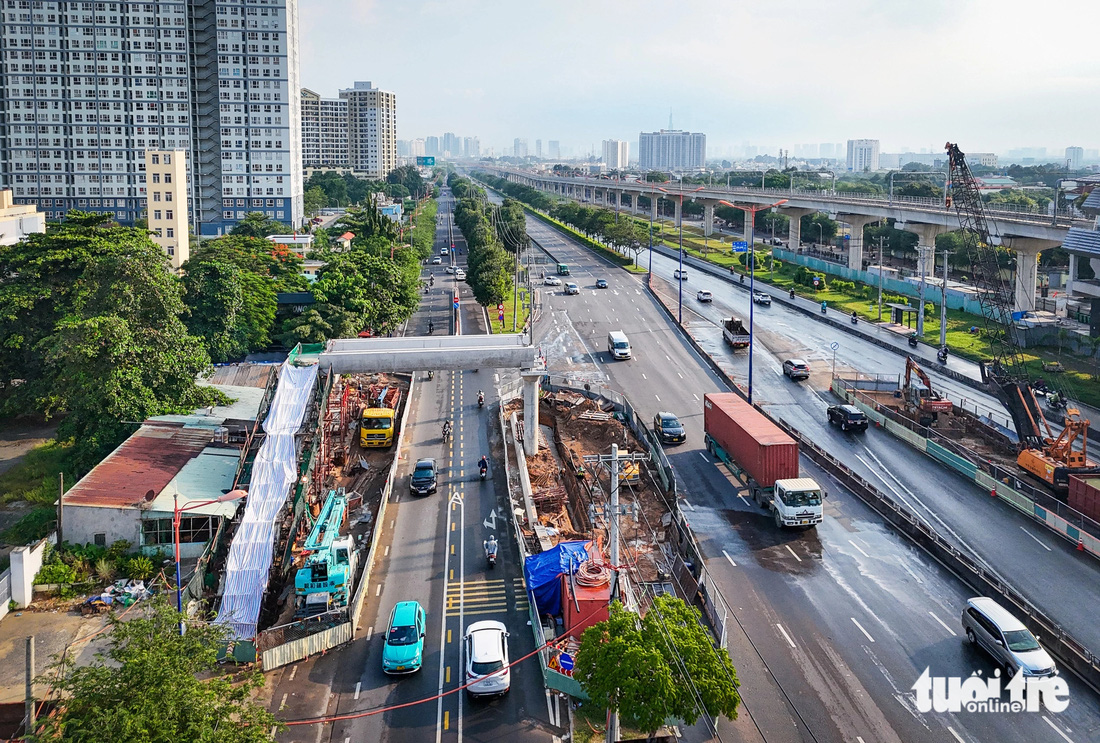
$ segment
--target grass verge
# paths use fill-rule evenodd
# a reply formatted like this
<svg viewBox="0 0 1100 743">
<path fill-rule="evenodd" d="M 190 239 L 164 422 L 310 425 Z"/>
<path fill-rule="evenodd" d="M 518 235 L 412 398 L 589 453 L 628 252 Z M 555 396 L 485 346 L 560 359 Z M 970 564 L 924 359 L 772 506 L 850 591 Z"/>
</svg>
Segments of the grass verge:
<svg viewBox="0 0 1100 743">
<path fill-rule="evenodd" d="M 65 490 L 70 489 L 77 480 L 71 463 L 71 445 L 51 441 L 30 450 L 19 463 L 0 476 L 0 503 L 26 502 L 36 507 L 27 512 L 14 524 L 0 535 L 0 540 L 8 544 L 26 544 L 47 535 L 52 528 L 56 519 L 54 504 L 58 497 L 60 486 L 60 473 L 65 473 Z"/>
</svg>

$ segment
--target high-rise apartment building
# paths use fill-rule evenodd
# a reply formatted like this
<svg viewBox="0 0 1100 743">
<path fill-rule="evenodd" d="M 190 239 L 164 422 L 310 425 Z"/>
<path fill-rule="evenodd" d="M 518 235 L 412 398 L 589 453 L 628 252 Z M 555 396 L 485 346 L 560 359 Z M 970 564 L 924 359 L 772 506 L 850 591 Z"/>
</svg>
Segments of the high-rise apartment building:
<svg viewBox="0 0 1100 743">
<path fill-rule="evenodd" d="M 442 148 L 444 157 L 457 158 L 463 155 L 462 149 L 461 140 L 458 136 L 451 132 L 447 132 L 443 135 L 442 142 Z"/>
<path fill-rule="evenodd" d="M 301 92 L 301 104 L 302 158 L 304 168 L 319 167 L 341 167 L 345 168 L 349 166 L 348 113 L 348 101 L 343 99 L 324 99 L 316 92 L 303 88 Z"/>
<path fill-rule="evenodd" d="M 554 160 L 560 159 L 561 156 L 560 151 L 560 142 L 556 140 L 550 140 L 548 143 L 548 158 Z"/>
<path fill-rule="evenodd" d="M 879 170 L 879 139 L 856 139 L 847 141 L 847 150 L 846 169 L 853 172 L 874 171 Z"/>
<path fill-rule="evenodd" d="M 535 148 L 535 156 L 537 159 L 541 159 L 543 155 L 542 143 L 542 139 L 536 139 Z"/>
<path fill-rule="evenodd" d="M 602 159 L 607 168 L 611 170 L 621 170 L 628 167 L 629 157 L 629 141 L 617 140 L 603 140 L 603 154 Z"/>
<path fill-rule="evenodd" d="M 675 130 L 662 130 L 656 132 L 639 134 L 639 167 L 643 169 L 669 170 L 677 172 L 696 170 L 704 167 L 706 159 L 706 134 Z"/>
<path fill-rule="evenodd" d="M 348 102 L 348 114 L 349 164 L 353 171 L 363 174 L 370 178 L 381 179 L 397 167 L 396 97 L 394 93 L 374 88 L 370 81 L 362 82 L 357 81 L 352 88 L 339 91 L 340 98 Z"/>
<path fill-rule="evenodd" d="M 1070 146 L 1065 149 L 1065 159 L 1068 169 L 1073 170 L 1077 170 L 1081 168 L 1084 160 L 1084 148 L 1076 146 Z"/>
<path fill-rule="evenodd" d="M 433 136 L 428 136 L 425 140 L 425 156 L 440 157 L 442 154 L 440 147 L 440 141 L 439 137 Z"/>
<path fill-rule="evenodd" d="M 518 138 L 514 138 L 514 144 L 513 153 L 516 158 L 526 158 L 528 155 L 528 144 L 526 139 Z"/>
<path fill-rule="evenodd" d="M 466 158 L 471 158 L 476 159 L 480 157 L 480 143 L 478 137 L 463 137 L 463 153 Z"/>
<path fill-rule="evenodd" d="M 0 30 L 0 56 L 4 61 L 0 84 L 0 176 L 17 203 L 36 204 L 53 219 L 73 208 L 108 214 L 127 225 L 145 214 L 145 150 L 188 150 L 191 221 L 201 235 L 220 235 L 251 210 L 294 225 L 302 222 L 302 172 L 298 62 L 297 0 L 154 0 L 150 2 L 45 2 L 6 4 Z"/>
<path fill-rule="evenodd" d="M 178 271 L 189 258 L 187 155 L 186 150 L 145 150 L 145 167 L 148 228 L 153 241 L 164 249 L 173 268 Z"/>
<path fill-rule="evenodd" d="M 421 138 L 409 140 L 409 150 L 408 155 L 414 157 L 422 157 L 426 155 L 425 140 Z"/>
</svg>

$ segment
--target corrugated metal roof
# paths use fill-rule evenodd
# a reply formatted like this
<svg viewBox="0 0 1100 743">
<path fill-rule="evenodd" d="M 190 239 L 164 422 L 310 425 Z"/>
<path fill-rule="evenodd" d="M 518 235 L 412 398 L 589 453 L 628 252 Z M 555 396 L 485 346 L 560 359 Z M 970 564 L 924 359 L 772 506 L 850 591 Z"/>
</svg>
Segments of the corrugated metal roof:
<svg viewBox="0 0 1100 743">
<path fill-rule="evenodd" d="M 1071 253 L 1081 256 L 1100 257 L 1100 232 L 1078 228 L 1070 228 L 1062 246 Z"/>
<path fill-rule="evenodd" d="M 239 363 L 215 366 L 214 373 L 208 378 L 209 384 L 233 386 L 266 388 L 269 379 L 275 372 L 277 367 L 272 364 Z"/>
<path fill-rule="evenodd" d="M 199 455 L 214 438 L 214 430 L 204 428 L 186 428 L 177 424 L 145 424 L 118 447 L 63 496 L 63 505 L 124 508 L 138 506 L 151 490 L 155 498 L 186 464 Z"/>
<path fill-rule="evenodd" d="M 175 476 L 148 506 L 150 512 L 172 514 L 176 493 L 181 507 L 192 503 L 215 499 L 231 489 L 240 459 L 240 451 L 231 448 L 207 447 L 195 458 L 187 462 Z M 188 513 L 192 515 L 214 515 L 228 517 L 232 516 L 239 504 L 236 500 L 189 508 Z"/>
<path fill-rule="evenodd" d="M 1088 196 L 1082 204 L 1082 207 L 1090 209 L 1100 210 L 1100 188 L 1092 190 Z"/>
</svg>

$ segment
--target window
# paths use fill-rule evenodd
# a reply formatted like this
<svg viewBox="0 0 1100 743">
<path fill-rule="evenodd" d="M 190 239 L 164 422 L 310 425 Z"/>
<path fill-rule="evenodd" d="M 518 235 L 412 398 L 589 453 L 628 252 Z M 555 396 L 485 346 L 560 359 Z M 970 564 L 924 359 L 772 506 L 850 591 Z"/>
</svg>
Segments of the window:
<svg viewBox="0 0 1100 743">
<path fill-rule="evenodd" d="M 213 537 L 217 517 L 205 516 L 195 516 L 191 517 L 183 516 L 180 521 L 180 543 L 206 543 Z M 174 538 L 171 518 L 163 519 L 150 519 L 142 521 L 143 545 L 174 545 Z"/>
<path fill-rule="evenodd" d="M 168 220 L 172 220 L 174 218 L 174 214 L 173 210 L 166 210 L 165 214 L 165 218 Z"/>
<path fill-rule="evenodd" d="M 159 164 L 159 155 L 152 155 L 151 158 L 151 163 L 154 164 Z"/>
<path fill-rule="evenodd" d="M 154 210 L 153 215 L 154 220 L 161 220 L 162 218 L 162 214 L 161 210 Z"/>
<path fill-rule="evenodd" d="M 166 237 L 169 238 L 173 238 L 174 236 L 174 228 L 167 228 L 166 231 Z"/>
<path fill-rule="evenodd" d="M 93 541 L 96 546 L 106 546 L 106 533 L 98 533 L 94 534 Z M 168 542 L 174 544 L 174 541 L 171 537 Z M 169 527 L 171 527 L 171 519 L 169 519 Z"/>
</svg>

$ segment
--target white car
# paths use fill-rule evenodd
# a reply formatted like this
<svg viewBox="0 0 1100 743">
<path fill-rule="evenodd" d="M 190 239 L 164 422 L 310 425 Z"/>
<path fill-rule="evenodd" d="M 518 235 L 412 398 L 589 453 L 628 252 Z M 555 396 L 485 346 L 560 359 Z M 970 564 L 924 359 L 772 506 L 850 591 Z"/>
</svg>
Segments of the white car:
<svg viewBox="0 0 1100 743">
<path fill-rule="evenodd" d="M 466 272 L 460 268 L 455 271 L 455 276 L 456 280 L 466 280 Z"/>
<path fill-rule="evenodd" d="M 698 290 L 697 293 L 697 300 L 700 302 L 712 302 L 713 297 L 711 292 L 706 290 Z"/>
<path fill-rule="evenodd" d="M 752 293 L 752 302 L 770 306 L 772 299 L 770 294 L 763 292 L 757 291 Z"/>
<path fill-rule="evenodd" d="M 548 286 L 559 286 L 563 283 L 558 277 L 550 275 L 552 276 L 546 276 L 544 280 L 544 284 Z"/>
<path fill-rule="evenodd" d="M 688 278 L 688 272 L 685 270 L 676 269 L 678 270 L 674 270 L 674 278 L 678 279 L 685 282 Z"/>
<path fill-rule="evenodd" d="M 447 247 L 443 247 L 442 249 L 441 247 L 441 255 L 445 256 L 449 254 L 449 251 Z"/>
<path fill-rule="evenodd" d="M 456 266 L 452 265 L 448 265 L 445 269 L 445 272 L 449 274 L 453 274 L 458 270 Z"/>
<path fill-rule="evenodd" d="M 510 687 L 509 657 L 507 643 L 508 633 L 504 624 L 498 621 L 484 620 L 469 625 L 464 636 L 466 661 L 465 678 L 467 692 L 471 697 L 501 695 L 507 693 Z"/>
<path fill-rule="evenodd" d="M 431 261 L 432 265 L 440 265 L 442 262 L 442 257 L 440 256 L 434 256 Z"/>
<path fill-rule="evenodd" d="M 578 295 L 580 292 L 579 288 L 577 284 L 572 282 L 565 283 L 564 293 L 568 295 Z"/>
</svg>

